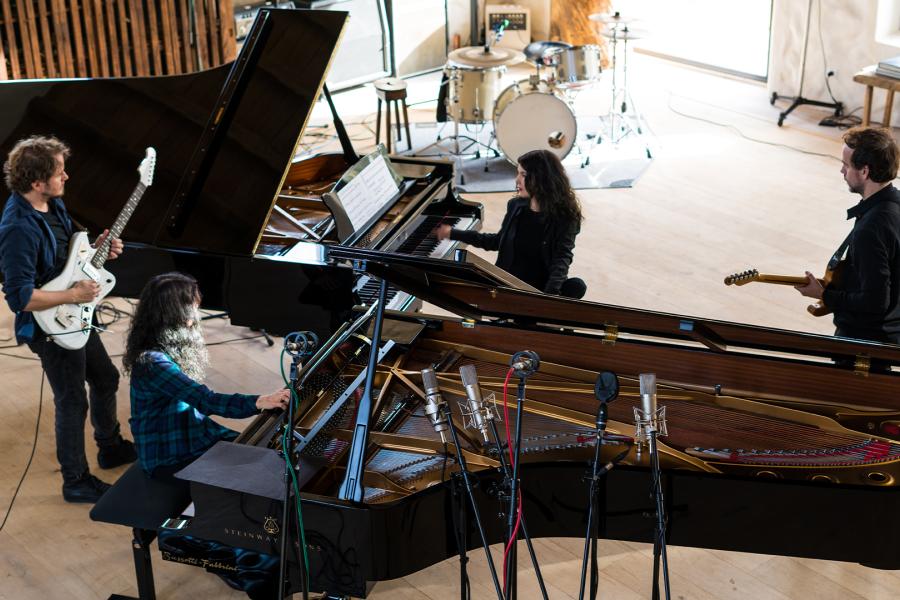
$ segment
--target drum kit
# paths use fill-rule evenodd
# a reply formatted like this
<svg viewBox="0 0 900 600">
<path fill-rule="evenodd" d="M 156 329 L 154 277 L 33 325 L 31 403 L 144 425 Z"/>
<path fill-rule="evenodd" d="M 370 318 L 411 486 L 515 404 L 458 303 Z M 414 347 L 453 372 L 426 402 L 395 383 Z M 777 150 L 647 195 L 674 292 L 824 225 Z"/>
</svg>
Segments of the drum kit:
<svg viewBox="0 0 900 600">
<path fill-rule="evenodd" d="M 493 145 L 494 140 L 505 158 L 514 165 L 520 155 L 530 150 L 545 149 L 564 159 L 574 147 L 578 131 L 574 102 L 578 91 L 597 86 L 601 71 L 601 48 L 596 45 L 574 46 L 564 42 L 538 41 L 528 45 L 523 52 L 507 47 L 485 45 L 459 48 L 450 53 L 444 69 L 444 83 L 447 87 L 440 95 L 444 100 L 447 115 L 454 123 L 455 154 L 460 155 L 473 145 L 480 147 L 475 157 L 480 156 L 480 148 L 484 147 L 499 156 Z M 623 109 L 631 101 L 626 89 L 627 79 L 617 89 L 615 75 L 616 45 L 641 37 L 638 33 L 628 29 L 628 21 L 617 13 L 592 15 L 591 19 L 604 23 L 607 28 L 602 34 L 611 41 L 613 65 L 613 106 L 621 96 Z M 503 88 L 501 82 L 509 66 L 522 63 L 527 60 L 535 69 L 534 73 Z M 484 144 L 477 139 L 460 136 L 459 126 L 483 126 L 490 122 L 493 126 L 489 142 Z M 471 140 L 470 145 L 460 151 L 459 139 Z"/>
</svg>

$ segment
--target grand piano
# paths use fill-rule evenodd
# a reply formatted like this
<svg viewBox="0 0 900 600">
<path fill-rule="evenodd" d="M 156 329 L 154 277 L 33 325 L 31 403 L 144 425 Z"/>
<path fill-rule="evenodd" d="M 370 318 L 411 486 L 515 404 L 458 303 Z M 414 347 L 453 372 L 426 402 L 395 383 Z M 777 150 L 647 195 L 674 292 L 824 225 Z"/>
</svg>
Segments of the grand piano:
<svg viewBox="0 0 900 600">
<path fill-rule="evenodd" d="M 452 445 L 445 445 L 427 418 L 421 368 L 434 367 L 442 394 L 449 403 L 467 464 L 479 483 L 475 493 L 490 543 L 502 542 L 506 520 L 493 517 L 504 510 L 497 452 L 474 431 L 466 428 L 457 403 L 466 399 L 458 368 L 474 364 L 485 397 L 492 391 L 501 403 L 511 355 L 527 348 L 540 354 L 540 369 L 528 381 L 522 429 L 522 486 L 530 536 L 584 536 L 588 499 L 587 466 L 596 445 L 594 384 L 601 370 L 617 372 L 623 389 L 612 405 L 601 457 L 604 463 L 627 449 L 623 462 L 602 478 L 600 533 L 609 539 L 651 542 L 655 524 L 647 451 L 637 452 L 633 409 L 640 406 L 637 375 L 654 372 L 659 380 L 659 403 L 667 409 L 668 434 L 660 442 L 668 544 L 854 562 L 886 569 L 900 568 L 898 501 L 900 497 L 900 378 L 884 366 L 900 364 L 900 347 L 565 299 L 497 283 L 494 266 L 475 263 L 460 249 L 452 262 L 333 245 L 324 252 L 328 261 L 355 267 L 457 315 L 453 318 L 387 311 L 380 339 L 371 413 L 360 420 L 357 414 L 370 351 L 374 352 L 372 308 L 346 324 L 307 361 L 298 378 L 293 464 L 297 464 L 305 535 L 282 523 L 284 414 L 258 416 L 234 444 L 219 444 L 180 474 L 191 482 L 196 514 L 160 536 L 163 558 L 188 564 L 215 564 L 220 573 L 240 572 L 248 551 L 278 557 L 281 538 L 287 531 L 292 589 L 299 590 L 300 539 L 305 540 L 310 590 L 363 598 L 375 582 L 400 577 L 456 555 L 481 545 L 470 514 L 461 539 L 454 527 L 461 501 L 454 476 L 459 471 Z M 355 502 L 344 493 L 352 447 L 364 439 L 363 498 Z"/>
<path fill-rule="evenodd" d="M 468 229 L 480 227 L 481 206 L 460 199 L 452 188 L 453 168 L 448 161 L 394 157 L 391 163 L 401 180 L 398 193 L 368 222 L 349 228 L 323 198 L 358 160 L 347 140 L 344 151 L 294 159 L 347 20 L 346 12 L 262 9 L 235 62 L 207 71 L 182 76 L 80 80 L 11 81 L 0 84 L 0 152 L 5 156 L 17 140 L 36 134 L 54 134 L 69 144 L 73 152 L 67 163 L 66 206 L 75 219 L 95 235 L 111 225 L 135 186 L 137 166 L 148 145 L 159 152 L 155 177 L 124 231 L 125 253 L 107 266 L 118 279 L 113 295 L 136 298 L 150 276 L 177 269 L 198 278 L 205 308 L 227 311 L 232 322 L 281 335 L 294 330 L 314 330 L 322 339 L 330 335 L 357 302 L 371 302 L 372 288 L 367 278 L 325 264 L 316 253 L 323 242 L 442 258 L 452 253 L 456 243 L 439 243 L 430 232 L 439 221 Z M 415 298 L 392 289 L 390 308 L 407 311 L 419 306 Z M 9 193 L 0 181 L 0 203 Z"/>
</svg>

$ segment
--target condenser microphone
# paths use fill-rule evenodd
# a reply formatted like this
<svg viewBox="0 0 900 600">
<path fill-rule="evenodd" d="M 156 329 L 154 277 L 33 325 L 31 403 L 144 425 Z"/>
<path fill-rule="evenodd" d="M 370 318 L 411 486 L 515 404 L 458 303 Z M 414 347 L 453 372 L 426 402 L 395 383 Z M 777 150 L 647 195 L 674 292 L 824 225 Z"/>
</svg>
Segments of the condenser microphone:
<svg viewBox="0 0 900 600">
<path fill-rule="evenodd" d="M 655 373 L 645 373 L 639 375 L 641 402 L 641 418 L 639 419 L 638 426 L 644 429 L 647 434 L 658 431 L 656 422 L 657 406 L 657 394 L 656 377 Z"/>
<path fill-rule="evenodd" d="M 436 375 L 432 368 L 427 368 L 421 371 L 424 390 L 426 395 L 425 406 L 424 410 L 430 421 L 434 429 L 440 436 L 443 443 L 447 443 L 446 435 L 449 425 L 447 414 L 444 409 L 446 404 L 441 395 L 438 386 Z"/>
<path fill-rule="evenodd" d="M 480 431 L 486 443 L 490 441 L 488 431 L 488 420 L 493 419 L 493 412 L 485 407 L 484 404 L 474 365 L 468 364 L 460 368 L 461 380 L 466 393 L 468 406 L 471 413 L 472 424 Z"/>
</svg>

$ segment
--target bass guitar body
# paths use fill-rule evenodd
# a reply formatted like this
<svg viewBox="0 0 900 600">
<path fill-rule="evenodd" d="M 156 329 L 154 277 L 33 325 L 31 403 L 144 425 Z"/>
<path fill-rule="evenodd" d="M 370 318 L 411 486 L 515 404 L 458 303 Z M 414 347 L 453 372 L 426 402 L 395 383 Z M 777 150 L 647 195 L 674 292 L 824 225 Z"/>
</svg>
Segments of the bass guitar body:
<svg viewBox="0 0 900 600">
<path fill-rule="evenodd" d="M 77 232 L 72 236 L 67 262 L 61 274 L 40 288 L 44 291 L 62 291 L 68 289 L 78 282 L 84 280 L 95 281 L 100 287 L 100 292 L 92 302 L 81 304 L 65 304 L 32 313 L 35 319 L 41 329 L 52 338 L 54 342 L 64 348 L 73 350 L 81 348 L 86 344 L 91 331 L 93 315 L 96 305 L 111 292 L 115 285 L 115 277 L 108 271 L 102 268 L 95 268 L 91 263 L 96 251 L 91 245 L 86 232 Z"/>
</svg>

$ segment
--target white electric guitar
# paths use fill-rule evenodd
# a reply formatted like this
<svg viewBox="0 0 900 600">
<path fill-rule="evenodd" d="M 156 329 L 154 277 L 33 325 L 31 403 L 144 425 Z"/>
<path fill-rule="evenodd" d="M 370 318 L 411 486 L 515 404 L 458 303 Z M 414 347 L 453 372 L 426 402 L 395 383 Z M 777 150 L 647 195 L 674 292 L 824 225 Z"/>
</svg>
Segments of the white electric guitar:
<svg viewBox="0 0 900 600">
<path fill-rule="evenodd" d="M 63 291 L 83 280 L 92 280 L 100 286 L 100 292 L 93 301 L 82 304 L 65 304 L 34 312 L 33 316 L 42 330 L 59 346 L 72 350 L 82 348 L 87 342 L 91 331 L 93 314 L 97 304 L 108 295 L 115 285 L 115 277 L 103 267 L 108 257 L 112 241 L 120 236 L 146 190 L 152 183 L 156 160 L 156 150 L 151 147 L 146 149 L 146 155 L 138 168 L 141 179 L 112 226 L 104 243 L 95 249 L 91 246 L 86 232 L 77 232 L 72 236 L 67 261 L 61 274 L 41 287 L 41 291 Z"/>
</svg>

